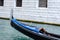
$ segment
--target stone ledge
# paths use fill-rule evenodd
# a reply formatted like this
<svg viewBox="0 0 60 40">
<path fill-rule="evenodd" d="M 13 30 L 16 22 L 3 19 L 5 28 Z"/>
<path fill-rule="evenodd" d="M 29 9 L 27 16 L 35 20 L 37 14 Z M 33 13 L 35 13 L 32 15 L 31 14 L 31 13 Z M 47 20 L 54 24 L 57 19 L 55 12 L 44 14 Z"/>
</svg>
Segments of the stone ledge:
<svg viewBox="0 0 60 40">
<path fill-rule="evenodd" d="M 41 22 L 30 20 L 29 20 L 17 19 L 17 20 L 25 22 L 28 22 L 40 24 L 46 24 L 51 25 L 60 26 L 60 24 L 52 23 L 45 22 Z M 9 20 L 9 18 L 0 17 L 0 19 Z"/>
</svg>

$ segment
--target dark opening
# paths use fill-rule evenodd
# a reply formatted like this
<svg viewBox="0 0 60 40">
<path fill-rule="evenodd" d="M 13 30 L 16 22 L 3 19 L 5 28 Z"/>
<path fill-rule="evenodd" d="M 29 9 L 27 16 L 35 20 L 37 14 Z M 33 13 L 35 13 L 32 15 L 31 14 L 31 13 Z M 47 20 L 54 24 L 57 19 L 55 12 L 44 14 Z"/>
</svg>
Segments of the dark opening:
<svg viewBox="0 0 60 40">
<path fill-rule="evenodd" d="M 16 6 L 18 7 L 22 7 L 22 0 L 16 0 Z"/>
<path fill-rule="evenodd" d="M 4 0 L 0 0 L 0 6 L 3 6 L 4 2 Z"/>
</svg>

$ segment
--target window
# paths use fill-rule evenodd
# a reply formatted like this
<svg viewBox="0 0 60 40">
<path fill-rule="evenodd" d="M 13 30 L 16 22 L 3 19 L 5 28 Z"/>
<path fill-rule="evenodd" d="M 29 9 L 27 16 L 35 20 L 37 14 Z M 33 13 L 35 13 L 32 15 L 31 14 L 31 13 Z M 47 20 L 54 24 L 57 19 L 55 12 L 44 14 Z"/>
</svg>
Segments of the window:
<svg viewBox="0 0 60 40">
<path fill-rule="evenodd" d="M 0 6 L 4 6 L 3 5 L 4 0 L 0 0 Z"/>
<path fill-rule="evenodd" d="M 18 7 L 22 7 L 22 0 L 16 0 L 16 6 Z"/>
<path fill-rule="evenodd" d="M 39 7 L 46 7 L 47 9 L 47 0 L 39 0 Z"/>
</svg>

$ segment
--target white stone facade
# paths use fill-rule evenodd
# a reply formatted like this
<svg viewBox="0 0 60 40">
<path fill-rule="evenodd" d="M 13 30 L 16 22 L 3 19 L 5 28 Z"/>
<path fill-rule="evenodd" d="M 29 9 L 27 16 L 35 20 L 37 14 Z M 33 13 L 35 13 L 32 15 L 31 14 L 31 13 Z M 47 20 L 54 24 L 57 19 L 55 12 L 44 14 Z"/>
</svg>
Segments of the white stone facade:
<svg viewBox="0 0 60 40">
<path fill-rule="evenodd" d="M 0 6 L 0 17 L 3 17 L 10 18 L 11 10 L 12 8 L 14 11 L 14 17 L 20 19 L 27 20 L 31 20 L 35 21 L 44 22 L 55 23 L 60 24 L 60 0 L 46 0 L 48 1 L 47 4 L 48 4 L 47 7 L 48 8 L 38 7 L 39 2 L 38 4 L 39 0 L 22 0 L 22 7 L 16 7 L 16 0 L 4 0 L 4 6 Z"/>
</svg>

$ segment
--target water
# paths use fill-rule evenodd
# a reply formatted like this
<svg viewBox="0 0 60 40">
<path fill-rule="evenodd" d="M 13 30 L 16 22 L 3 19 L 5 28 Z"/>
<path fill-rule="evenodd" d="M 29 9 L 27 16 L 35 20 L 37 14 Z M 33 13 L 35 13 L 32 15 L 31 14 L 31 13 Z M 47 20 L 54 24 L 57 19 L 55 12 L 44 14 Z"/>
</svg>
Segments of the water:
<svg viewBox="0 0 60 40">
<path fill-rule="evenodd" d="M 0 19 L 0 40 L 32 40 L 34 39 L 30 38 L 23 34 L 19 32 L 10 26 L 10 21 L 8 20 L 4 20 Z M 45 28 L 48 32 L 55 33 L 56 34 L 60 34 L 60 30 L 59 32 L 60 28 L 59 26 L 55 26 L 51 25 L 41 24 L 29 23 L 23 22 L 26 24 L 32 25 L 33 26 L 37 26 L 38 28 L 41 27 Z"/>
</svg>

